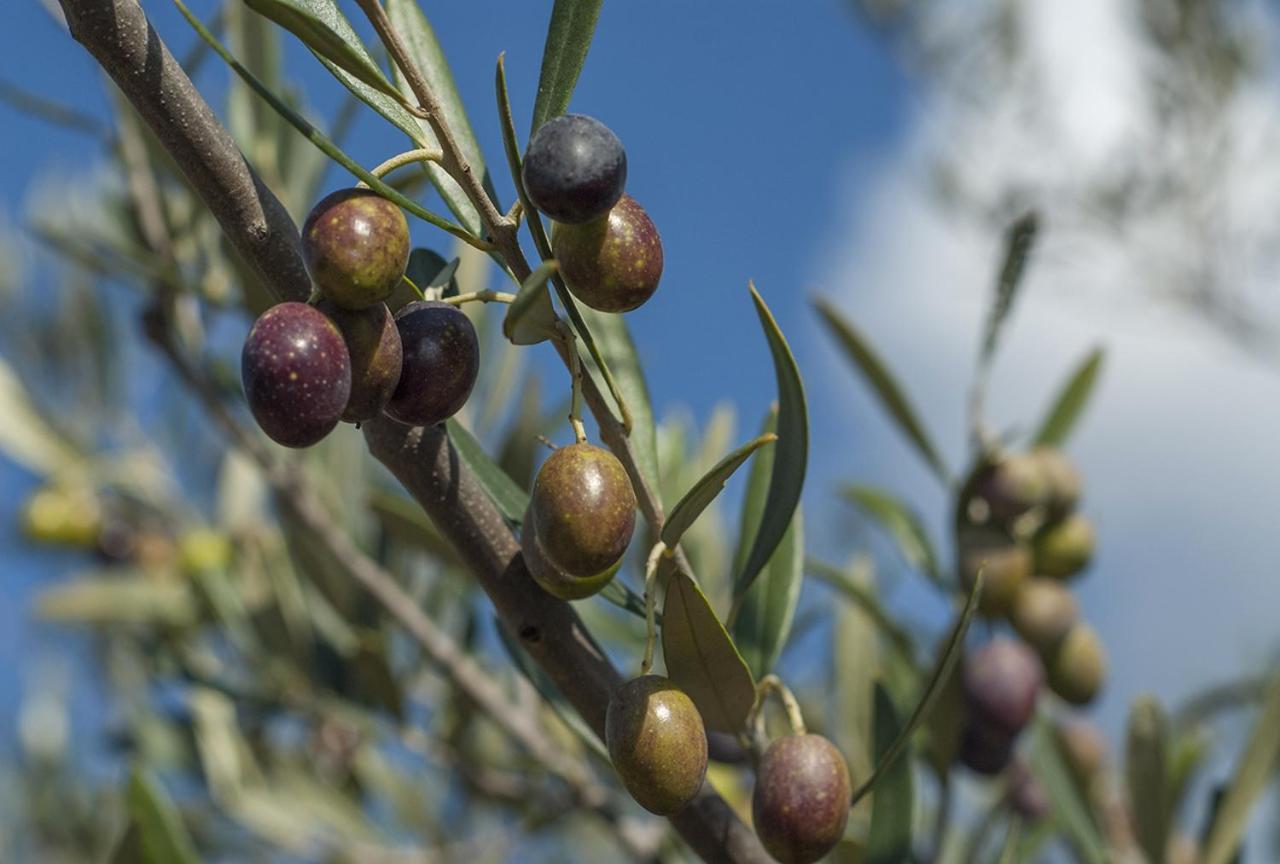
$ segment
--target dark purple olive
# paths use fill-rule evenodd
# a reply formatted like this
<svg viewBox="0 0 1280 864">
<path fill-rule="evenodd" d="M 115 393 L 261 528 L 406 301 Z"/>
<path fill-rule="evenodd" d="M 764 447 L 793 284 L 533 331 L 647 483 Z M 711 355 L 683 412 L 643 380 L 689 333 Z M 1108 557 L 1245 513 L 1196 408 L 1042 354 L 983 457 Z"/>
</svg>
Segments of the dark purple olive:
<svg viewBox="0 0 1280 864">
<path fill-rule="evenodd" d="M 464 313 L 452 305 L 437 301 L 414 301 L 394 315 L 403 348 L 402 371 L 393 395 L 384 412 L 392 418 L 407 425 L 426 426 L 437 424 L 454 415 L 466 402 L 477 380 L 480 360 L 478 339 L 474 326 Z"/>
<path fill-rule="evenodd" d="M 974 772 L 988 776 L 998 774 L 1008 766 L 1013 756 L 1016 737 L 992 725 L 984 725 L 970 717 L 962 735 L 958 754 L 960 762 Z"/>
<path fill-rule="evenodd" d="M 259 317 L 248 334 L 242 353 L 242 381 L 248 403 L 257 423 L 272 440 L 287 447 L 308 447 L 323 439 L 339 422 L 351 393 L 351 366 L 348 352 L 338 327 L 320 311 L 304 303 L 286 302 L 270 308 Z"/>
<path fill-rule="evenodd" d="M 606 216 L 588 223 L 556 225 L 553 236 L 553 251 L 568 288 L 578 300 L 599 311 L 615 313 L 627 312 L 641 306 L 657 289 L 663 271 L 663 250 L 660 236 L 646 212 L 630 195 L 624 195 Z"/>
<path fill-rule="evenodd" d="M 618 201 L 624 191 L 627 172 L 626 152 L 617 136 L 598 120 L 583 115 L 567 114 L 548 121 L 538 129 L 531 139 L 522 167 L 523 182 L 529 198 L 536 208 L 562 224 L 589 222 L 604 216 Z"/>
<path fill-rule="evenodd" d="M 970 723 L 979 727 L 990 726 L 1008 736 L 1016 736 L 1028 723 L 1034 714 L 1038 693 L 1044 678 L 1043 668 L 1035 653 L 1023 643 L 998 636 L 967 659 L 964 671 L 964 683 L 970 709 Z"/>
<path fill-rule="evenodd" d="M 359 310 L 344 310 L 324 299 L 316 305 L 338 325 L 348 349 L 351 365 L 351 393 L 341 420 L 353 423 L 368 421 L 379 415 L 393 394 L 401 374 L 402 364 L 402 346 L 398 328 L 387 306 L 381 303 Z"/>
<path fill-rule="evenodd" d="M 773 742 L 760 760 L 752 802 L 755 830 L 766 850 L 782 864 L 806 864 L 817 861 L 833 849 L 843 836 L 850 809 L 851 781 L 846 762 L 837 748 L 827 738 L 812 734 L 784 736 Z"/>
<path fill-rule="evenodd" d="M 368 189 L 348 188 L 333 192 L 315 205 L 305 222 L 302 231 L 303 256 L 308 270 L 317 288 L 333 303 L 347 309 L 362 309 L 385 301 L 400 282 L 405 272 L 410 250 L 409 230 L 404 214 L 397 205 Z"/>
<path fill-rule="evenodd" d="M 664 676 L 645 675 L 629 681 L 617 690 L 608 705 L 606 715 L 606 741 L 611 760 L 626 789 L 641 806 L 657 815 L 670 815 L 684 808 L 701 787 L 707 770 L 708 744 L 702 717 L 687 694 Z"/>
</svg>

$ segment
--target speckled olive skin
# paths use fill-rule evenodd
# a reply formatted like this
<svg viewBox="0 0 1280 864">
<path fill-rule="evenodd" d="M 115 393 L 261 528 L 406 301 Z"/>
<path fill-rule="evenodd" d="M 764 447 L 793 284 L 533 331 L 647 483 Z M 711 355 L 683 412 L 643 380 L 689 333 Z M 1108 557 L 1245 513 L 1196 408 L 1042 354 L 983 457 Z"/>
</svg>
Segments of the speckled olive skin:
<svg viewBox="0 0 1280 864">
<path fill-rule="evenodd" d="M 1008 525 L 1033 508 L 1046 502 L 1048 493 L 1048 483 L 1038 461 L 1026 454 L 1009 454 L 983 471 L 975 481 L 974 492 L 986 502 L 993 520 L 999 524 Z"/>
<path fill-rule="evenodd" d="M 384 410 L 389 417 L 407 425 L 426 426 L 439 423 L 455 414 L 467 401 L 479 374 L 479 344 L 474 326 L 464 313 L 452 305 L 437 301 L 416 301 L 407 305 L 394 315 L 402 344 L 403 358 L 401 375 L 391 399 Z"/>
<path fill-rule="evenodd" d="M 636 499 L 630 479 L 619 460 L 607 450 L 585 443 L 558 448 L 541 466 L 534 483 L 530 506 L 541 551 L 562 570 L 573 576 L 585 577 L 601 573 L 617 563 L 628 548 L 635 526 Z"/>
<path fill-rule="evenodd" d="M 532 137 L 522 165 L 522 179 L 529 198 L 536 208 L 558 222 L 567 224 L 589 222 L 604 216 L 618 201 L 624 191 L 627 173 L 625 150 L 616 135 L 598 120 L 582 115 L 568 114 L 547 121 Z"/>
<path fill-rule="evenodd" d="M 1029 582 L 1019 593 L 1010 611 L 1009 619 L 1014 629 L 1023 640 L 1043 656 L 1054 649 L 1079 618 L 1078 604 L 1071 592 L 1058 580 L 1045 577 L 1037 577 Z"/>
<path fill-rule="evenodd" d="M 658 815 L 670 815 L 684 808 L 701 787 L 707 771 L 708 747 L 704 725 L 700 714 L 690 698 L 667 678 L 655 675 L 646 675 L 631 680 L 618 689 L 608 704 L 606 716 L 606 742 L 610 757 L 626 789 L 642 807 Z"/>
<path fill-rule="evenodd" d="M 1104 684 L 1107 672 L 1107 660 L 1104 647 L 1096 632 L 1087 624 L 1081 622 L 1073 626 L 1049 658 L 1047 664 L 1049 687 L 1062 699 L 1074 705 L 1087 705 L 1095 699 Z"/>
<path fill-rule="evenodd" d="M 848 817 L 852 790 L 849 772 L 843 756 L 831 742 L 818 734 L 786 735 L 772 742 L 759 763 L 752 803 L 753 820 L 756 832 L 767 851 L 782 864 L 804 864 L 817 861 L 835 847 L 843 835 Z"/>
<path fill-rule="evenodd" d="M 657 289 L 663 271 L 663 246 L 656 228 L 642 207 L 630 195 L 624 195 L 605 217 L 588 223 L 573 225 L 556 224 L 553 234 L 553 251 L 570 292 L 580 301 L 599 311 L 617 313 L 631 311 L 646 302 Z"/>
<path fill-rule="evenodd" d="M 257 423 L 270 438 L 281 445 L 297 448 L 311 446 L 325 437 L 337 424 L 347 404 L 351 389 L 351 368 L 348 351 L 338 327 L 320 311 L 304 303 L 286 302 L 270 308 L 259 317 L 249 332 L 242 353 L 242 381 L 247 401 Z"/>
<path fill-rule="evenodd" d="M 341 419 L 353 423 L 365 422 L 379 415 L 393 393 L 400 378 L 402 365 L 402 345 L 398 329 L 388 308 L 382 303 L 360 310 L 344 310 L 323 299 L 317 307 L 337 325 L 347 346 L 351 364 L 351 393 Z"/>
<path fill-rule="evenodd" d="M 957 542 L 961 582 L 966 591 L 971 590 L 980 570 L 983 574 L 983 589 L 979 599 L 979 613 L 986 617 L 999 617 L 1007 614 L 1020 590 L 1032 576 L 1033 558 L 1028 546 L 1009 538 L 1001 532 L 987 528 L 970 527 L 961 530 Z"/>
<path fill-rule="evenodd" d="M 1036 461 L 1046 484 L 1048 516 L 1053 520 L 1059 520 L 1076 509 L 1082 494 L 1082 481 L 1078 472 L 1062 452 L 1056 448 L 1042 445 L 1032 449 L 1029 454 L 1032 459 Z"/>
<path fill-rule="evenodd" d="M 302 237 L 304 260 L 313 281 L 326 298 L 344 309 L 360 309 L 386 301 L 404 276 L 410 250 L 408 223 L 399 207 L 370 190 L 350 188 L 336 191 L 323 199 L 312 209 L 303 226 Z"/>
<path fill-rule="evenodd" d="M 983 727 L 990 726 L 1010 736 L 1015 735 L 1025 727 L 1034 714 L 1038 693 L 1044 678 L 1043 668 L 1036 654 L 1022 643 L 1003 637 L 996 637 L 974 654 L 966 658 L 964 681 L 972 723 Z"/>
<path fill-rule="evenodd" d="M 1061 579 L 1070 579 L 1087 567 L 1094 553 L 1096 541 L 1093 525 L 1087 517 L 1078 513 L 1067 517 L 1060 522 L 1047 526 L 1036 535 L 1033 545 L 1036 573 Z"/>
<path fill-rule="evenodd" d="M 542 549 L 537 530 L 535 515 L 531 506 L 526 512 L 522 525 L 521 542 L 526 567 L 536 583 L 551 595 L 563 600 L 574 600 L 583 599 L 599 592 L 614 578 L 622 563 L 621 556 L 609 567 L 598 573 L 580 577 L 570 574 L 549 559 Z"/>
</svg>

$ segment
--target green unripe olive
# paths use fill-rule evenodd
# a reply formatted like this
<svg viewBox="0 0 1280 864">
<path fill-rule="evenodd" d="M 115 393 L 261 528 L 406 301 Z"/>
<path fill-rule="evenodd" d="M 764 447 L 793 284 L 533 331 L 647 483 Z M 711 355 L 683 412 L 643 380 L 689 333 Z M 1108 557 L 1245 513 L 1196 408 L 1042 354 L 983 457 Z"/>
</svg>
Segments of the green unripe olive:
<svg viewBox="0 0 1280 864">
<path fill-rule="evenodd" d="M 670 815 L 684 808 L 700 789 L 706 774 L 708 759 L 708 746 L 703 720 L 691 699 L 666 677 L 645 675 L 629 681 L 617 690 L 606 709 L 606 742 L 610 757 L 626 789 L 641 806 L 657 815 Z"/>
<path fill-rule="evenodd" d="M 752 803 L 753 819 L 756 833 L 767 851 L 782 864 L 805 864 L 818 861 L 835 847 L 844 834 L 850 808 L 851 780 L 847 765 L 841 753 L 830 741 L 818 734 L 785 735 L 772 743 L 759 763 Z"/>
<path fill-rule="evenodd" d="M 1040 445 L 1032 449 L 1029 454 L 1038 464 L 1046 486 L 1046 504 L 1049 517 L 1055 520 L 1060 519 L 1074 511 L 1078 504 L 1082 493 L 1082 481 L 1078 472 L 1061 450 L 1045 445 Z"/>
<path fill-rule="evenodd" d="M 1053 650 L 1077 621 L 1079 616 L 1078 604 L 1069 590 L 1059 580 L 1043 577 L 1036 577 L 1023 587 L 1015 599 L 1009 613 L 1009 621 L 1021 638 L 1043 655 Z"/>
<path fill-rule="evenodd" d="M 635 526 L 636 499 L 630 479 L 619 460 L 610 451 L 585 443 L 578 443 L 557 449 L 541 466 L 534 482 L 530 507 L 539 552 L 550 562 L 572 577 L 594 577 L 617 565 L 629 545 Z"/>
<path fill-rule="evenodd" d="M 1077 513 L 1069 516 L 1061 521 L 1047 526 L 1036 535 L 1033 544 L 1035 570 L 1039 574 L 1064 579 L 1075 576 L 1088 565 L 1093 555 L 1096 541 L 1094 528 L 1090 520 L 1082 514 Z"/>
<path fill-rule="evenodd" d="M 386 301 L 403 277 L 411 250 L 408 223 L 399 207 L 371 190 L 348 188 L 331 193 L 315 205 L 305 221 L 302 231 L 302 247 L 305 264 L 316 286 L 328 300 L 345 309 L 361 309 Z"/>
<path fill-rule="evenodd" d="M 97 499 L 90 491 L 50 487 L 39 489 L 24 505 L 22 515 L 22 529 L 29 540 L 42 544 L 87 548 L 94 545 L 102 530 L 103 516 Z"/>
<path fill-rule="evenodd" d="M 576 600 L 585 598 L 599 592 L 612 580 L 623 562 L 621 557 L 610 566 L 601 572 L 584 576 L 574 576 L 549 559 L 543 551 L 537 530 L 535 512 L 531 506 L 526 511 L 522 525 L 521 542 L 524 561 L 531 576 L 545 591 L 562 600 Z"/>
<path fill-rule="evenodd" d="M 1019 592 L 1032 575 L 1032 554 L 1025 545 L 1009 538 L 1002 532 L 987 528 L 969 527 L 961 529 L 957 539 L 960 577 L 965 590 L 971 590 L 979 571 L 983 572 L 983 589 L 979 599 L 979 612 L 986 617 L 998 617 L 1007 614 Z"/>
<path fill-rule="evenodd" d="M 1007 526 L 1032 509 L 1047 502 L 1048 483 L 1039 461 L 1029 454 L 1007 454 L 983 470 L 975 480 L 973 487 L 975 495 L 986 503 L 992 519 L 999 524 Z"/>
<path fill-rule="evenodd" d="M 1047 669 L 1049 687 L 1060 697 L 1073 705 L 1085 705 L 1093 701 L 1101 689 L 1105 681 L 1107 669 L 1105 650 L 1096 632 L 1088 624 L 1081 622 L 1073 626 L 1048 658 Z"/>
<path fill-rule="evenodd" d="M 627 312 L 641 306 L 657 289 L 663 269 L 663 248 L 657 229 L 643 208 L 630 196 L 624 194 L 605 216 L 591 222 L 576 224 L 556 224 L 552 238 L 554 254 L 569 290 L 578 300 L 599 311 L 615 313 Z"/>
</svg>

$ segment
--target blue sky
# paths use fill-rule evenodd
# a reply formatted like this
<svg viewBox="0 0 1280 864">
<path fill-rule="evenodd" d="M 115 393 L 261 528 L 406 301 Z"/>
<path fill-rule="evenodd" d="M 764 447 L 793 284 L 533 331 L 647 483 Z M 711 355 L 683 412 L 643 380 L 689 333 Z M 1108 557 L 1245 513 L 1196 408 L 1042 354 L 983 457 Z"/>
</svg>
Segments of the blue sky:
<svg viewBox="0 0 1280 864">
<path fill-rule="evenodd" d="M 721 398 L 736 402 L 743 436 L 774 397 L 773 371 L 744 286 L 754 278 L 797 352 L 810 389 L 814 451 L 807 501 L 818 548 L 839 548 L 847 525 L 830 501 L 836 479 L 867 478 L 909 494 L 936 528 L 943 524 L 941 496 L 816 329 L 807 303 L 814 293 L 831 294 L 862 323 L 902 374 L 954 465 L 962 457 L 963 399 L 998 249 L 997 236 L 937 211 L 926 189 L 930 155 L 947 148 L 944 98 L 923 89 L 842 2 L 608 2 L 572 108 L 602 118 L 629 149 L 629 191 L 648 209 L 663 235 L 667 264 L 656 299 L 630 316 L 659 410 L 687 404 L 701 417 Z M 1274 645 L 1271 517 L 1280 480 L 1273 457 L 1280 377 L 1199 323 L 1164 307 L 1154 310 L 1072 244 L 1058 242 L 1052 207 L 1045 242 L 997 369 L 993 411 L 1001 423 L 1033 423 L 1058 377 L 1085 349 L 1101 341 L 1112 348 L 1106 378 L 1072 449 L 1090 481 L 1086 507 L 1101 526 L 1099 565 L 1081 587 L 1082 602 L 1112 650 L 1114 677 L 1099 712 L 1114 741 L 1130 697 L 1146 687 L 1175 702 L 1198 686 L 1258 663 Z M 518 127 L 526 129 L 549 3 L 475 1 L 428 5 L 488 160 L 502 164 L 491 90 L 494 60 L 505 50 Z M 20 0 L 0 30 L 0 77 L 103 117 L 104 100 L 96 68 L 33 0 Z M 0 583 L 0 659 L 0 704 L 12 704 L 23 677 L 19 662 L 65 640 L 23 620 L 32 586 L 65 569 L 66 560 L 18 549 L 11 534 L 0 534 L 0 565 L 13 576 Z M 0 170 L 0 205 L 11 222 L 20 224 L 26 193 L 44 172 L 83 171 L 85 140 L 0 107 L 4 141 Z M 294 45 L 287 64 L 322 116 L 341 99 L 340 86 Z M 369 165 L 402 148 L 401 136 L 370 114 L 349 138 L 351 152 Z M 9 525 L 31 478 L 0 462 L 0 525 Z M 169 2 L 145 3 L 170 45 L 189 46 L 193 37 Z M 980 137 L 965 142 L 983 170 L 998 171 L 1009 153 Z M 1104 39 L 1072 55 L 1065 73 L 1077 85 Z M 938 611 L 909 588 L 896 598 L 901 608 L 927 619 Z M 218 93 L 227 72 L 210 62 L 200 81 Z M 1087 89 L 1073 92 L 1077 105 L 1096 106 Z M 444 242 L 421 229 L 419 241 L 444 249 Z M 1039 142 L 1039 155 L 1049 164 L 1057 154 Z M 13 721 L 0 710 L 0 739 Z M 214 3 L 191 4 L 208 19 Z M 1100 27 L 1081 12 L 1080 26 Z M 1127 117 L 1123 104 L 1107 116 Z"/>
</svg>

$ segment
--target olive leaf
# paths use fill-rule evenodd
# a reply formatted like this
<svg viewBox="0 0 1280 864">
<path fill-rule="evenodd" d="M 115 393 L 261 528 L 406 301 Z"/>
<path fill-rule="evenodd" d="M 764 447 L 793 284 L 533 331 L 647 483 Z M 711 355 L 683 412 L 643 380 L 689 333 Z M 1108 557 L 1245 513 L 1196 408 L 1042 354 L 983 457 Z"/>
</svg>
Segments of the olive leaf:
<svg viewBox="0 0 1280 864">
<path fill-rule="evenodd" d="M 558 267 L 558 263 L 553 259 L 544 262 L 523 282 L 514 301 L 510 305 L 503 321 L 503 333 L 509 341 L 516 345 L 529 345 L 541 343 L 554 335 L 557 318 L 547 288 L 547 282 Z"/>
<path fill-rule="evenodd" d="M 597 594 L 600 598 L 644 620 L 645 616 L 645 603 L 643 598 L 638 595 L 618 579 L 613 579 Z M 657 614 L 656 623 L 661 624 L 661 615 Z"/>
<path fill-rule="evenodd" d="M 529 502 L 529 494 L 515 483 L 489 455 L 469 431 L 456 420 L 452 418 L 446 421 L 447 434 L 460 459 L 470 468 L 503 515 L 511 522 L 517 525 L 521 522 Z"/>
<path fill-rule="evenodd" d="M 1031 760 L 1035 776 L 1043 785 L 1051 803 L 1056 818 L 1080 858 L 1088 864 L 1104 864 L 1109 860 L 1104 843 L 1074 780 L 1062 745 L 1048 720 L 1039 717 L 1035 723 L 1032 739 Z"/>
<path fill-rule="evenodd" d="M 481 177 L 488 193 L 494 197 L 483 155 L 460 97 L 447 60 L 431 26 L 416 0 L 385 0 L 387 16 L 405 44 L 411 57 L 442 108 L 441 119 L 450 129 L 458 149 L 476 176 Z M 483 235 L 483 224 L 477 211 L 462 188 L 440 164 L 425 163 L 423 167 L 443 199 L 462 225 L 475 234 Z M 397 66 L 393 71 L 398 90 L 408 101 L 416 98 Z M 427 120 L 419 119 L 421 138 L 437 147 L 438 142 Z"/>
<path fill-rule="evenodd" d="M 534 107 L 531 135 L 548 120 L 566 112 L 590 46 L 603 0 L 555 0 L 543 53 L 539 81 Z"/>
<path fill-rule="evenodd" d="M 661 532 L 661 539 L 669 547 L 675 548 L 684 533 L 719 494 L 732 474 L 760 448 L 777 440 L 777 435 L 766 433 L 749 442 L 722 459 L 690 488 L 670 512 Z"/>
<path fill-rule="evenodd" d="M 138 837 L 147 864 L 197 864 L 201 860 L 175 806 L 153 776 L 141 769 L 135 769 L 130 776 L 126 796 L 126 802 L 131 824 L 137 826 Z"/>
<path fill-rule="evenodd" d="M 1036 444 L 1060 447 L 1067 438 L 1087 403 L 1096 384 L 1105 356 L 1104 349 L 1094 348 L 1076 368 L 1060 390 L 1034 438 Z"/>
<path fill-rule="evenodd" d="M 1280 728 L 1280 674 L 1269 685 L 1262 708 L 1255 722 L 1249 739 L 1240 757 L 1236 771 L 1214 816 L 1205 845 L 1204 864 L 1227 864 L 1237 852 L 1253 805 L 1274 777 L 1275 768 L 1280 758 L 1280 736 L 1275 731 Z"/>
<path fill-rule="evenodd" d="M 921 696 L 915 708 L 897 736 L 881 755 L 871 776 L 853 793 L 852 804 L 856 805 L 859 800 L 874 790 L 906 747 L 916 729 L 928 716 L 961 654 L 965 636 L 975 613 L 982 590 L 983 576 L 979 572 L 965 605 L 960 612 Z"/>
<path fill-rule="evenodd" d="M 1170 721 L 1167 713 L 1155 697 L 1145 696 L 1135 700 L 1130 711 L 1127 731 L 1125 768 L 1131 809 L 1138 841 L 1149 861 L 1164 861 L 1171 826 L 1170 751 Z"/>
<path fill-rule="evenodd" d="M 748 667 L 700 588 L 689 576 L 676 569 L 667 584 L 662 632 L 663 653 L 669 678 L 689 695 L 701 714 L 709 730 L 733 734 L 742 730 L 755 698 L 755 685 Z"/>
<path fill-rule="evenodd" d="M 947 467 L 902 388 L 870 343 L 847 318 L 840 314 L 827 300 L 820 298 L 815 301 L 815 307 L 820 317 L 841 348 L 872 388 L 882 405 L 940 480 L 948 483 L 949 473 Z"/>
<path fill-rule="evenodd" d="M 734 620 L 744 595 L 771 557 L 788 529 L 799 502 L 804 483 L 808 457 L 808 417 L 804 388 L 793 354 L 767 305 L 753 285 L 749 285 L 749 290 L 772 354 L 779 395 L 777 429 L 778 441 L 773 451 L 773 462 L 767 495 L 757 530 L 745 562 L 736 575 L 734 589 L 734 606 L 729 619 Z"/>
<path fill-rule="evenodd" d="M 916 654 L 915 644 L 911 634 L 901 627 L 884 608 L 874 590 L 856 579 L 853 574 L 825 562 L 812 558 L 807 558 L 804 564 L 806 572 L 830 586 L 866 614 L 894 648 L 908 664 L 914 665 Z"/>
<path fill-rule="evenodd" d="M 919 516 L 903 501 L 882 490 L 867 486 L 848 484 L 841 491 L 842 497 L 858 506 L 864 513 L 878 522 L 894 540 L 907 564 L 925 574 L 933 583 L 946 590 L 950 590 L 941 574 L 933 545 Z"/>
<path fill-rule="evenodd" d="M 187 584 L 179 581 L 168 582 L 138 573 L 102 571 L 83 575 L 45 590 L 36 600 L 36 613 L 42 618 L 52 621 L 103 624 L 160 624 L 177 628 L 193 623 L 197 619 L 198 607 L 195 596 Z"/>
<path fill-rule="evenodd" d="M 995 352 L 1002 327 L 1011 309 L 1024 274 L 1027 262 L 1039 230 L 1039 216 L 1034 212 L 1028 212 L 1014 221 L 1007 230 L 1005 237 L 1005 255 L 996 286 L 995 296 L 986 323 L 980 357 L 980 365 L 984 367 L 988 365 Z"/>
<path fill-rule="evenodd" d="M 914 799 L 911 759 L 900 759 L 894 763 L 878 786 L 871 802 L 871 822 L 866 851 L 863 860 L 866 864 L 895 864 L 909 859 L 911 855 Z M 874 733 L 876 762 L 884 759 L 902 731 L 901 721 L 893 702 L 883 685 L 877 684 L 874 691 Z"/>
</svg>

